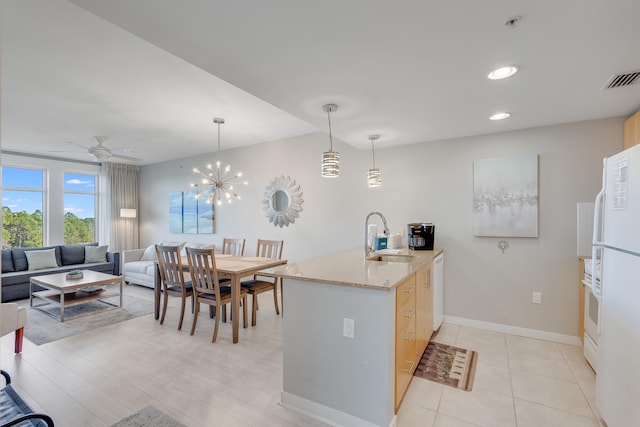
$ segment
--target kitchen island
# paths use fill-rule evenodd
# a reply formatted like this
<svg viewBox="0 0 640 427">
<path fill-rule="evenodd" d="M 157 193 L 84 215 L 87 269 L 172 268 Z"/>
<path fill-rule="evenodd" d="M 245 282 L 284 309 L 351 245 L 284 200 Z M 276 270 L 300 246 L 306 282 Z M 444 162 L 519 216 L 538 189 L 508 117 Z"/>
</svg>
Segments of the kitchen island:
<svg viewBox="0 0 640 427">
<path fill-rule="evenodd" d="M 362 247 L 265 270 L 266 275 L 283 278 L 283 389 L 281 397 L 282 404 L 334 425 L 357 426 L 395 426 L 395 415 L 421 356 L 433 330 L 433 307 L 431 287 L 431 262 L 442 250 L 426 251 L 413 251 L 405 249 L 400 253 L 391 255 L 373 253 L 366 258 Z"/>
</svg>

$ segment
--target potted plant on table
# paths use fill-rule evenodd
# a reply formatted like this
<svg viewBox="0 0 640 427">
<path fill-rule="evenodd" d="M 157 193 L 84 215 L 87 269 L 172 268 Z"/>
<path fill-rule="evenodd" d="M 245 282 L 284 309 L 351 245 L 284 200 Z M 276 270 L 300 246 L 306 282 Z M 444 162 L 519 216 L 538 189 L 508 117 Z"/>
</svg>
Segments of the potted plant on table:
<svg viewBox="0 0 640 427">
<path fill-rule="evenodd" d="M 80 270 L 75 269 L 67 273 L 66 277 L 69 279 L 73 280 L 74 279 L 81 279 L 83 276 L 83 272 Z"/>
</svg>

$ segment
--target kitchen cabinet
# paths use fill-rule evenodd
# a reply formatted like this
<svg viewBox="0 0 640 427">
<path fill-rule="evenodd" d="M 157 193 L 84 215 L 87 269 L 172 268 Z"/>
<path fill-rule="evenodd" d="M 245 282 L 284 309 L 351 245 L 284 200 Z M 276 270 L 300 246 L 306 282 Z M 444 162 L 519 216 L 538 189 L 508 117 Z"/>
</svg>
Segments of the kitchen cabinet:
<svg viewBox="0 0 640 427">
<path fill-rule="evenodd" d="M 631 146 L 636 145 L 640 143 L 640 110 L 624 122 L 624 149 L 630 148 Z"/>
<path fill-rule="evenodd" d="M 397 286 L 396 297 L 396 306 L 395 375 L 395 409 L 397 410 L 408 387 L 417 364 L 416 359 L 417 348 L 416 343 L 416 279 L 415 274 L 413 274 Z"/>
<path fill-rule="evenodd" d="M 433 272 L 430 264 L 419 269 L 416 273 L 416 339 L 418 362 L 427 346 L 433 332 L 434 321 L 433 282 Z"/>
<path fill-rule="evenodd" d="M 415 251 L 405 248 L 398 254 L 365 255 L 362 246 L 262 271 L 260 275 L 283 278 L 288 311 L 283 318 L 283 379 L 281 402 L 283 406 L 299 410 L 316 419 L 330 421 L 334 425 L 365 426 L 389 426 L 393 421 L 430 337 L 433 324 L 431 290 L 433 283 L 431 268 L 434 259 L 443 250 Z"/>
<path fill-rule="evenodd" d="M 395 395 L 395 409 L 397 412 L 414 373 L 427 346 L 433 332 L 433 293 L 431 271 L 431 262 L 429 264 L 420 268 L 397 286 L 396 297 L 396 334 Z"/>
</svg>

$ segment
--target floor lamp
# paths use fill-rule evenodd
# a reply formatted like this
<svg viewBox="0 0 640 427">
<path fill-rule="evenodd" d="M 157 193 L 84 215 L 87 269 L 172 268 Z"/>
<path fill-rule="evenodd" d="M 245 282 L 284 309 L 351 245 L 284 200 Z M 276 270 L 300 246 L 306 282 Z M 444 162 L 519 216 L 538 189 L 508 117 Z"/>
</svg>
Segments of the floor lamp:
<svg viewBox="0 0 640 427">
<path fill-rule="evenodd" d="M 120 211 L 120 218 L 124 218 L 126 222 L 127 220 L 133 218 L 137 218 L 137 211 L 136 209 L 126 208 L 121 208 Z M 134 245 L 132 246 L 136 246 L 139 244 L 137 236 L 135 236 Z M 124 247 L 120 249 L 138 249 L 135 247 L 131 248 L 127 247 Z M 135 229 L 137 235 L 137 226 Z M 129 246 L 126 244 L 125 242 L 125 246 Z"/>
</svg>

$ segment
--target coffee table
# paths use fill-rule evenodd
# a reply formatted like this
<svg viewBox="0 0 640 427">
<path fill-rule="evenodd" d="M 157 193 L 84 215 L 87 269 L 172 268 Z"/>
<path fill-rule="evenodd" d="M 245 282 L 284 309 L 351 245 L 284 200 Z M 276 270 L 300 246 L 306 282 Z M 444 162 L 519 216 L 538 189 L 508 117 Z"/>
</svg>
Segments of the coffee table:
<svg viewBox="0 0 640 427">
<path fill-rule="evenodd" d="M 67 279 L 66 273 L 60 273 L 37 276 L 30 278 L 30 306 L 61 322 L 65 322 L 64 308 L 94 301 L 99 301 L 111 307 L 105 309 L 122 308 L 122 277 L 90 270 L 83 270 L 83 277 L 79 279 Z M 41 307 L 51 304 L 60 306 L 60 315 L 59 319 L 54 315 L 42 309 Z M 119 306 L 105 300 L 106 299 L 119 295 Z M 46 288 L 46 290 L 34 291 L 34 284 Z M 34 305 L 34 299 L 45 301 L 38 305 Z M 91 315 L 105 310 L 95 312 L 81 316 L 75 316 L 75 318 Z"/>
</svg>

